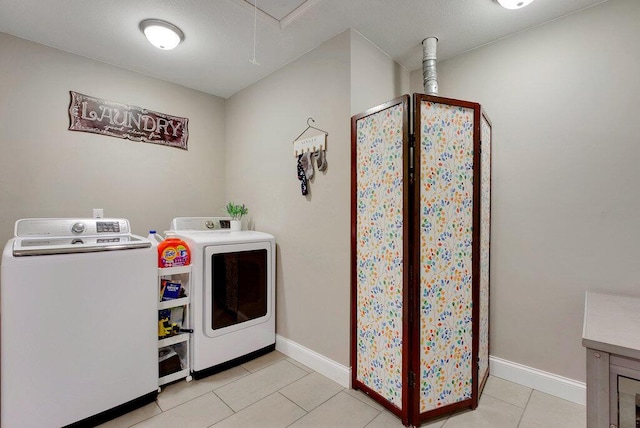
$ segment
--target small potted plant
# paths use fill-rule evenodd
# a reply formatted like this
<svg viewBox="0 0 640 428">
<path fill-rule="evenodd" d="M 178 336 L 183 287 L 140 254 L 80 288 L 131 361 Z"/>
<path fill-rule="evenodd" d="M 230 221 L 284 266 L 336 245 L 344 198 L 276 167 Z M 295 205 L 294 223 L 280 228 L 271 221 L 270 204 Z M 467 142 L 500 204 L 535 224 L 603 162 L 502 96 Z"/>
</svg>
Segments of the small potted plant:
<svg viewBox="0 0 640 428">
<path fill-rule="evenodd" d="M 248 213 L 248 208 L 244 204 L 240 205 L 229 202 L 226 207 L 226 210 L 230 217 L 231 217 L 230 228 L 231 231 L 237 231 L 241 230 L 241 218 Z"/>
</svg>

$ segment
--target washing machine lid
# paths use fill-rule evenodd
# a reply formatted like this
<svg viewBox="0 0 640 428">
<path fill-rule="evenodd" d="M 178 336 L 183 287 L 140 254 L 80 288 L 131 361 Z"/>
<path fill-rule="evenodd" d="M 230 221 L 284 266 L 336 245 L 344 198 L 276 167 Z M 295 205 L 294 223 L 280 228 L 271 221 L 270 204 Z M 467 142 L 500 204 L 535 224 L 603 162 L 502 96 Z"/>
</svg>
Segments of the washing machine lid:
<svg viewBox="0 0 640 428">
<path fill-rule="evenodd" d="M 27 256 L 80 253 L 121 250 L 143 248 L 148 248 L 152 245 L 148 239 L 130 233 L 130 226 L 127 219 L 88 219 L 76 218 L 63 219 L 57 218 L 35 219 L 19 219 L 15 225 L 13 244 L 13 256 Z"/>
</svg>

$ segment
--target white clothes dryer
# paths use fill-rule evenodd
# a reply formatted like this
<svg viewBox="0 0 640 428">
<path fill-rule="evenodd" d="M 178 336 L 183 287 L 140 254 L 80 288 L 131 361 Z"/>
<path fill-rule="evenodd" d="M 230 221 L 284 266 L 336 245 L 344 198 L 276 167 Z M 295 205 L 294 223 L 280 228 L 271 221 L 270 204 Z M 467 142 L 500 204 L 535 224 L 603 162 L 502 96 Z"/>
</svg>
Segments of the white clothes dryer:
<svg viewBox="0 0 640 428">
<path fill-rule="evenodd" d="M 276 254 L 275 239 L 272 235 L 255 231 L 229 231 L 229 218 L 211 217 L 183 217 L 172 220 L 171 230 L 166 232 L 168 237 L 177 237 L 186 242 L 190 249 L 192 266 L 191 317 L 193 332 L 191 342 L 191 366 L 194 378 L 198 379 L 242 363 L 275 349 L 275 264 Z"/>
</svg>

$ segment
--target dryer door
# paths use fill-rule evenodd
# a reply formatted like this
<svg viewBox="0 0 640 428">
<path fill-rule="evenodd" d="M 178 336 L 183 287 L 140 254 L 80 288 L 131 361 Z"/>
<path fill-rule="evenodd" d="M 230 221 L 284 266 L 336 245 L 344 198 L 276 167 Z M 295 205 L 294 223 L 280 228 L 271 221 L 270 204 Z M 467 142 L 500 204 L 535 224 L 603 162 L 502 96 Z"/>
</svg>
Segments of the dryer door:
<svg viewBox="0 0 640 428">
<path fill-rule="evenodd" d="M 269 242 L 256 242 L 250 243 L 219 245 L 205 247 L 205 272 L 204 309 L 204 331 L 208 337 L 215 337 L 266 322 L 272 315 L 273 286 L 270 259 L 272 250 Z"/>
</svg>

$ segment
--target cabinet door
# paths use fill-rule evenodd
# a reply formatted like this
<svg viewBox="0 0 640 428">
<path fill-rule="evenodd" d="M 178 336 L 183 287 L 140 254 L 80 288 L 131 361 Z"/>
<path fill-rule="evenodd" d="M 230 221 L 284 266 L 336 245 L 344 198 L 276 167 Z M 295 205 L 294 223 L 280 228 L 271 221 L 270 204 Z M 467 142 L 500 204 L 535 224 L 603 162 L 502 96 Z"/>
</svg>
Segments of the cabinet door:
<svg viewBox="0 0 640 428">
<path fill-rule="evenodd" d="M 412 369 L 417 377 L 413 398 L 413 423 L 463 407 L 474 407 L 477 403 L 478 311 L 479 224 L 479 118 L 480 106 L 474 103 L 416 94 L 414 98 L 416 146 L 416 183 L 414 191 L 414 234 L 413 261 L 417 276 L 414 291 L 417 324 L 413 330 Z"/>
<path fill-rule="evenodd" d="M 351 354 L 353 387 L 364 391 L 400 417 L 408 425 L 408 400 L 409 388 L 403 388 L 408 382 L 409 355 L 408 348 L 409 321 L 407 300 L 408 296 L 409 212 L 407 208 L 409 195 L 409 96 L 404 96 L 352 117 L 352 249 L 351 254 L 352 272 L 352 345 Z"/>
</svg>

